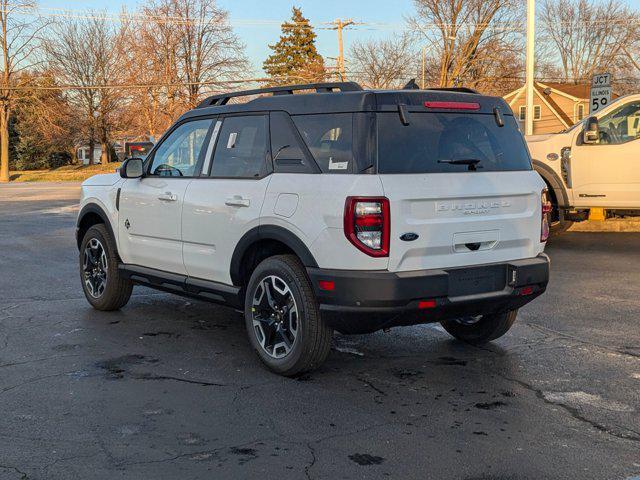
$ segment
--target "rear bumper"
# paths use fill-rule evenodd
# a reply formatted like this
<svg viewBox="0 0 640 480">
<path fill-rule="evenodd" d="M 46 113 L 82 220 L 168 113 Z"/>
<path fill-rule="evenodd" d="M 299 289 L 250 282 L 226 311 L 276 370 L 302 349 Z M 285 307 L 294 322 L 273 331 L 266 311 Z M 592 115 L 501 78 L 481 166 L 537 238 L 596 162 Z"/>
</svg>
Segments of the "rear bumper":
<svg viewBox="0 0 640 480">
<path fill-rule="evenodd" d="M 324 319 L 334 328 L 343 333 L 366 333 L 389 327 L 434 322 L 465 316 L 498 313 L 520 308 L 544 292 L 549 278 L 549 259 L 544 253 L 534 258 L 462 268 L 427 270 L 409 272 L 359 271 L 332 270 L 316 268 L 307 268 Z M 333 290 L 320 289 L 320 282 L 333 282 Z"/>
</svg>

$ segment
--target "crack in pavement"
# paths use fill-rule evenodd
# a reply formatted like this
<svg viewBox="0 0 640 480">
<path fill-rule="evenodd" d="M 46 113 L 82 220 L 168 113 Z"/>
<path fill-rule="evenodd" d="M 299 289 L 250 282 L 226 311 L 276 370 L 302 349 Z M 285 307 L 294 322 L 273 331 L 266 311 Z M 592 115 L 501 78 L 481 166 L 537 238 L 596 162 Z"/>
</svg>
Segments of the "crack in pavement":
<svg viewBox="0 0 640 480">
<path fill-rule="evenodd" d="M 80 354 L 71 354 L 67 355 L 58 355 L 41 358 L 31 360 L 27 360 L 19 362 L 8 363 L 4 364 L 0 364 L 0 368 L 24 365 L 34 363 L 60 358 L 75 357 L 80 356 Z"/>
<path fill-rule="evenodd" d="M 0 469 L 11 470 L 12 470 L 21 475 L 20 480 L 28 480 L 28 478 L 29 478 L 27 474 L 16 467 L 7 465 L 4 465 L 0 464 Z"/>
<path fill-rule="evenodd" d="M 633 358 L 640 358 L 640 353 L 636 353 L 605 345 L 589 341 L 570 334 L 532 323 L 527 322 L 523 323 L 532 329 L 548 335 L 552 334 L 558 337 L 566 338 L 577 342 L 583 344 L 598 348 L 615 353 L 632 357 Z"/>
<path fill-rule="evenodd" d="M 387 393 L 381 389 L 377 387 L 370 381 L 366 379 L 359 375 L 356 375 L 355 378 L 359 381 L 383 396 L 387 396 Z"/>
<path fill-rule="evenodd" d="M 571 415 L 574 419 L 587 424 L 599 431 L 619 439 L 640 442 L 640 433 L 632 429 L 625 427 L 619 427 L 631 433 L 634 435 L 627 435 L 610 430 L 608 427 L 596 421 L 591 419 L 580 413 L 578 409 L 564 403 L 552 401 L 545 396 L 543 391 L 524 381 L 506 376 L 498 372 L 494 372 L 500 377 L 515 383 L 532 392 L 541 400 L 547 404 L 557 406 L 563 409 Z"/>
<path fill-rule="evenodd" d="M 123 462 L 117 463 L 117 467 L 130 466 L 152 464 L 169 462 L 183 458 L 201 455 L 208 455 L 212 456 L 224 450 L 239 449 L 250 445 L 254 445 L 258 443 L 276 439 L 273 437 L 268 437 L 266 438 L 258 439 L 240 444 L 235 445 L 231 445 L 205 450 L 183 453 L 162 459 L 154 460 L 149 460 L 133 462 Z"/>
<path fill-rule="evenodd" d="M 1 390 L 0 391 L 0 395 L 17 388 L 37 382 L 43 380 L 62 376 L 74 373 L 73 371 L 66 371 L 68 372 L 63 372 L 50 375 L 32 378 L 27 381 L 7 387 Z"/>
<path fill-rule="evenodd" d="M 210 382 L 202 380 L 195 380 L 165 375 L 158 375 L 146 373 L 139 374 L 130 374 L 129 377 L 140 380 L 145 380 L 174 381 L 187 383 L 194 384 L 202 386 L 217 386 L 224 387 L 229 385 L 214 382 Z"/>
<path fill-rule="evenodd" d="M 312 459 L 311 460 L 309 464 L 305 466 L 304 470 L 305 476 L 308 480 L 311 480 L 310 470 L 312 469 L 315 464 L 317 459 L 315 453 L 315 451 L 311 444 L 311 442 L 306 442 L 305 444 L 311 454 Z"/>
</svg>

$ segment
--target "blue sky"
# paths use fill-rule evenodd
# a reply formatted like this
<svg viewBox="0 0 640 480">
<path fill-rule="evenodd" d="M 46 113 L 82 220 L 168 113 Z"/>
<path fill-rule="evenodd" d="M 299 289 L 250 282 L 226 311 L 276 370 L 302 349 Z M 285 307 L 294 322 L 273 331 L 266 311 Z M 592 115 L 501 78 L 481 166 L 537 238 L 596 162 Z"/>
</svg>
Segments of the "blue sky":
<svg viewBox="0 0 640 480">
<path fill-rule="evenodd" d="M 253 65 L 256 74 L 260 76 L 262 61 L 271 53 L 268 44 L 278 41 L 280 31 L 279 23 L 290 18 L 292 5 L 302 7 L 303 14 L 311 20 L 318 36 L 317 44 L 319 52 L 325 57 L 336 57 L 338 52 L 336 32 L 332 30 L 322 30 L 323 23 L 332 21 L 338 18 L 349 19 L 366 23 L 345 31 L 344 40 L 347 51 L 352 41 L 389 37 L 399 32 L 406 16 L 414 13 L 413 0 L 295 0 L 218 0 L 218 4 L 230 12 L 231 23 L 245 45 L 247 54 Z M 134 0 L 40 0 L 40 6 L 80 10 L 93 9 L 97 10 L 104 9 L 116 13 L 124 6 L 131 10 L 135 9 L 138 2 Z M 630 7 L 638 8 L 640 0 L 626 0 Z M 246 23 L 257 20 L 274 21 L 264 25 Z M 328 64 L 334 63 L 329 59 Z"/>
</svg>

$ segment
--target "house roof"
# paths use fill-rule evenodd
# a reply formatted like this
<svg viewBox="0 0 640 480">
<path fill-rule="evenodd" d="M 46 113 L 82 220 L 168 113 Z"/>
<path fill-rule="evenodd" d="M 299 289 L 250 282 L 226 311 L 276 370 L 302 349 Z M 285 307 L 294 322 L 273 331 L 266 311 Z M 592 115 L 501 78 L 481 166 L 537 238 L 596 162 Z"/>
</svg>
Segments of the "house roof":
<svg viewBox="0 0 640 480">
<path fill-rule="evenodd" d="M 535 84 L 535 88 L 539 96 L 545 100 L 552 109 L 561 119 L 565 123 L 566 127 L 572 126 L 574 122 L 567 114 L 555 101 L 550 95 L 545 95 L 544 90 L 545 88 L 537 82 Z M 550 84 L 546 86 L 553 88 Z"/>
<path fill-rule="evenodd" d="M 536 86 L 544 85 L 545 86 L 579 99 L 583 99 L 588 100 L 590 96 L 590 84 L 572 84 L 568 83 L 548 82 L 540 83 L 542 82 L 536 82 Z M 544 87 L 541 89 L 544 90 Z"/>
</svg>

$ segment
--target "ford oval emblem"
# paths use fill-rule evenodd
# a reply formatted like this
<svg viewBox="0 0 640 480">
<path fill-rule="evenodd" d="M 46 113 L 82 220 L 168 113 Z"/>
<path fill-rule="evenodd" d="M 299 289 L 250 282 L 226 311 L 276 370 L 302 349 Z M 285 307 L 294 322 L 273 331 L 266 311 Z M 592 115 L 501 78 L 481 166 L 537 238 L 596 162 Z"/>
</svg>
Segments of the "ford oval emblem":
<svg viewBox="0 0 640 480">
<path fill-rule="evenodd" d="M 404 234 L 400 236 L 400 239 L 404 241 L 413 241 L 419 238 L 419 236 L 417 233 L 409 232 L 408 233 L 404 233 Z"/>
</svg>

